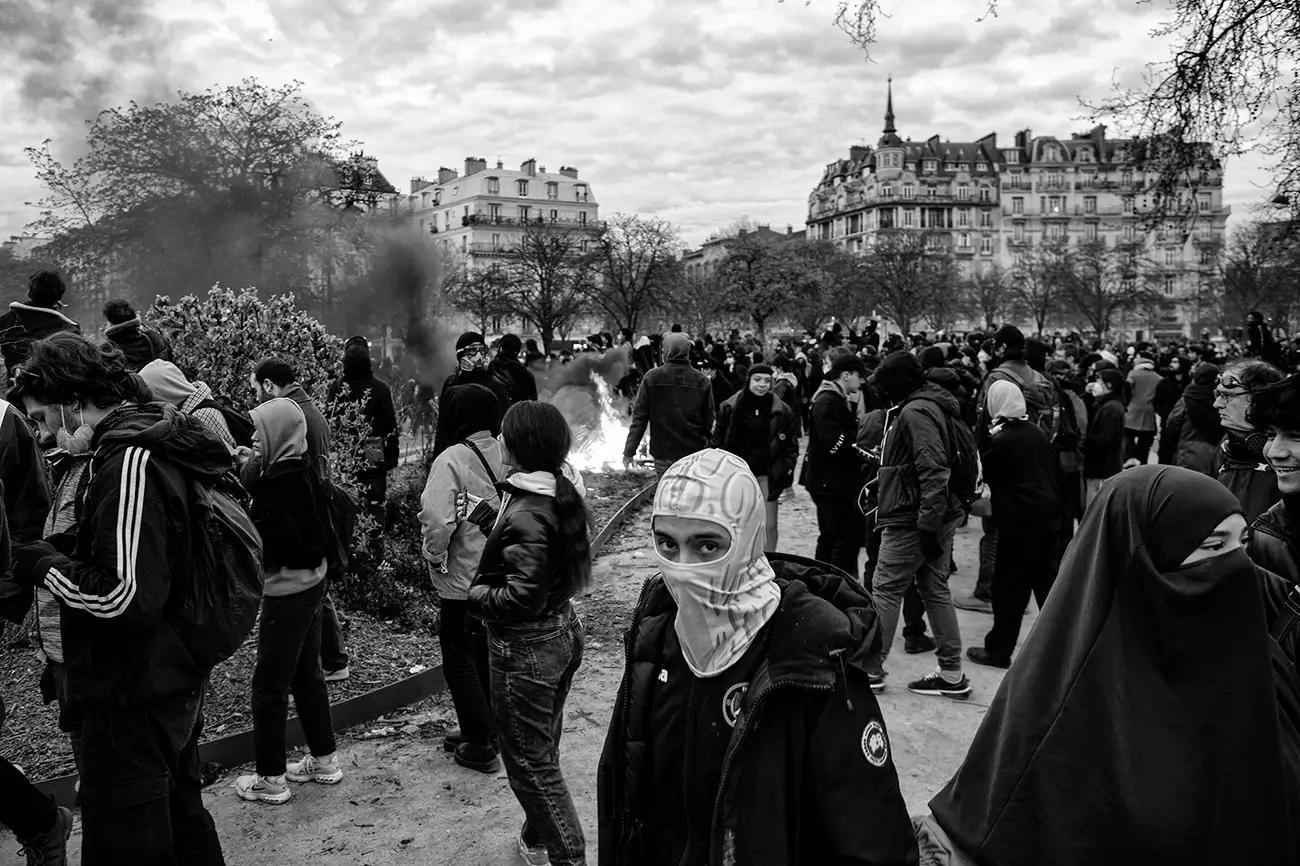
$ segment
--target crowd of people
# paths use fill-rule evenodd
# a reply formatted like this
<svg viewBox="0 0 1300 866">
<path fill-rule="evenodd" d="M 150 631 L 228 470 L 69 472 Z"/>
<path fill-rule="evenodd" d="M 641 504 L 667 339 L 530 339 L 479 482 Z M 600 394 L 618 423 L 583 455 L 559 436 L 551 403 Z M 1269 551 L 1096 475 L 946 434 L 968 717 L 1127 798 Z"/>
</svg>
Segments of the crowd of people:
<svg viewBox="0 0 1300 866">
<path fill-rule="evenodd" d="M 748 337 L 594 335 L 590 349 L 626 351 L 630 463 L 647 435 L 656 473 L 649 552 L 658 566 L 630 615 L 624 672 L 597 772 L 601 864 L 1089 864 L 1103 861 L 1300 863 L 1300 380 L 1252 342 L 1238 358 L 1207 342 L 1119 345 L 1068 338 L 1028 339 L 1014 325 L 960 339 L 884 336 L 874 327 L 783 340 L 769 353 Z M 70 739 L 80 776 L 83 864 L 224 863 L 218 829 L 202 800 L 198 753 L 208 675 L 257 625 L 257 657 L 249 695 L 256 754 L 254 772 L 235 779 L 236 797 L 281 805 L 299 783 L 337 784 L 345 777 L 324 683 L 348 672 L 329 589 L 356 556 L 374 555 L 375 538 L 351 538 L 347 503 L 329 460 L 332 405 L 356 402 L 370 426 L 359 483 L 366 508 L 382 509 L 398 448 L 395 402 L 362 337 L 349 340 L 323 412 L 281 358 L 262 358 L 249 378 L 247 414 L 176 365 L 164 340 L 115 303 L 104 340 L 89 339 L 59 313 L 50 275 L 41 275 L 0 332 L 10 383 L 0 410 L 1 614 L 15 622 L 35 608 L 34 644 L 47 666 L 42 688 Z M 565 703 L 584 656 L 584 629 L 572 599 L 591 582 L 591 520 L 566 418 L 538 395 L 535 373 L 552 362 L 511 334 L 491 349 L 481 334 L 466 331 L 455 342 L 456 368 L 435 393 L 437 428 L 419 518 L 430 581 L 441 597 L 440 647 L 457 723 L 442 745 L 468 771 L 505 772 L 523 814 L 517 852 L 532 866 L 587 863 L 587 839 L 559 761 Z M 900 618 L 904 653 L 935 653 L 935 671 L 906 685 L 913 693 L 962 700 L 974 693 L 964 662 L 1007 669 L 962 765 L 920 816 L 908 817 L 882 700 Z M 63 864 L 72 818 L 0 757 L 0 820 L 16 834 L 30 863 Z M 796 485 L 813 499 L 819 532 L 813 559 L 780 552 L 780 505 Z M 950 593 L 955 535 L 980 520 L 979 573 L 971 598 Z M 958 607 L 992 615 L 988 632 L 964 653 Z M 308 747 L 296 761 L 286 754 L 285 725 L 291 695 Z M 1041 613 L 1026 636 L 1021 621 L 1032 597 Z"/>
</svg>

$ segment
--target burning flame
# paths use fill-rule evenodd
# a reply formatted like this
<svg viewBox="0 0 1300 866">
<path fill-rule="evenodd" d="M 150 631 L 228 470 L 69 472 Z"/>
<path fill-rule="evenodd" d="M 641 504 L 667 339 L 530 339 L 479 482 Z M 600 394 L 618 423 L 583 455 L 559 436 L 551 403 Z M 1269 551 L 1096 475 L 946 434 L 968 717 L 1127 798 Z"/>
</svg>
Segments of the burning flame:
<svg viewBox="0 0 1300 866">
<path fill-rule="evenodd" d="M 578 471 L 601 471 L 611 469 L 621 469 L 623 465 L 623 452 L 630 426 L 624 413 L 617 408 L 612 390 L 604 378 L 594 371 L 590 377 L 596 393 L 596 407 L 599 413 L 597 423 L 592 427 L 575 430 L 575 446 L 571 453 L 569 463 Z M 645 435 L 634 462 L 641 463 L 649 460 L 648 452 L 649 436 Z"/>
</svg>

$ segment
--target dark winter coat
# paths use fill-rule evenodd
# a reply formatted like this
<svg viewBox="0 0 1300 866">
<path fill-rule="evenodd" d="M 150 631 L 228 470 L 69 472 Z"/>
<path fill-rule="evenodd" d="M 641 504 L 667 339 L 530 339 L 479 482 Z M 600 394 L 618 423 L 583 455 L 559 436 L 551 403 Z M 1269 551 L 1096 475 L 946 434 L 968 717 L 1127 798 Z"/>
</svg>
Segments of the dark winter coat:
<svg viewBox="0 0 1300 866">
<path fill-rule="evenodd" d="M 80 325 L 56 310 L 15 301 L 10 304 L 10 310 L 0 317 L 0 348 L 7 371 L 12 376 L 15 367 L 29 358 L 31 343 L 61 331 L 81 332 Z"/>
<path fill-rule="evenodd" d="M 43 537 L 45 523 L 51 504 L 51 493 L 44 469 L 45 463 L 31 427 L 17 409 L 6 401 L 0 399 L 0 480 L 9 536 L 14 544 L 39 540 Z M 34 599 L 31 587 L 18 584 L 9 570 L 0 571 L 0 616 L 16 624 L 22 623 Z"/>
<path fill-rule="evenodd" d="M 312 399 L 299 384 L 293 383 L 280 395 L 294 401 L 304 413 L 307 426 L 306 436 L 308 455 L 311 459 L 321 480 L 329 480 L 328 454 L 331 442 L 331 435 L 328 421 Z"/>
<path fill-rule="evenodd" d="M 377 472 L 393 469 L 398 464 L 399 448 L 398 425 L 390 387 L 374 376 L 368 363 L 365 367 L 356 369 L 345 369 L 342 377 L 331 384 L 329 396 L 331 402 L 353 403 L 363 402 L 363 416 L 370 426 L 371 436 L 381 440 L 384 454 L 383 462 L 370 471 Z"/>
<path fill-rule="evenodd" d="M 709 866 L 822 866 L 826 864 L 914 864 L 919 858 L 880 709 L 866 674 L 881 642 L 870 597 L 843 572 L 809 560 L 777 554 L 769 556 L 782 590 L 781 606 L 764 628 L 767 651 L 743 696 L 726 754 L 712 822 Z M 664 748 L 649 720 L 657 676 L 664 667 L 665 638 L 674 627 L 677 607 L 660 576 L 647 580 L 625 638 L 627 662 L 598 771 L 599 862 L 604 866 L 661 866 L 645 861 L 642 815 L 661 794 L 651 788 L 653 756 Z"/>
<path fill-rule="evenodd" d="M 137 372 L 145 366 L 155 360 L 173 361 L 170 345 L 162 335 L 150 329 L 144 328 L 138 316 L 125 322 L 108 326 L 105 330 L 105 336 L 124 352 L 129 370 Z"/>
<path fill-rule="evenodd" d="M 1261 515 L 1254 521 L 1248 544 L 1248 552 L 1252 560 L 1260 567 L 1265 606 L 1270 625 L 1284 609 L 1287 595 L 1300 583 L 1300 509 L 1300 503 L 1283 499 Z M 1282 649 L 1295 666 L 1300 667 L 1300 628 L 1292 630 L 1282 643 Z"/>
<path fill-rule="evenodd" d="M 978 413 L 976 403 L 979 387 L 978 383 L 966 372 L 953 367 L 933 367 L 924 371 L 927 380 L 942 387 L 955 397 L 959 406 L 961 419 L 973 430 L 977 422 Z"/>
<path fill-rule="evenodd" d="M 43 583 L 63 605 L 62 638 L 72 704 L 92 706 L 149 706 L 197 691 L 208 672 L 196 664 L 166 616 L 172 593 L 191 579 L 190 479 L 211 483 L 233 469 L 231 454 L 222 441 L 199 421 L 166 404 L 131 404 L 114 411 L 96 427 L 89 478 L 76 509 L 81 518 L 74 531 L 14 549 L 14 573 L 19 583 Z"/>
<path fill-rule="evenodd" d="M 863 460 L 854 447 L 858 431 L 859 418 L 845 394 L 834 381 L 824 381 L 815 394 L 811 403 L 808 431 L 808 442 L 800 482 L 812 496 L 843 497 L 856 497 L 863 483 Z"/>
<path fill-rule="evenodd" d="M 500 421 L 511 404 L 511 399 L 502 380 L 489 368 L 478 368 L 467 371 L 458 369 L 445 379 L 438 398 L 438 418 L 447 417 L 446 413 L 449 393 L 452 388 L 459 385 L 472 384 L 482 385 L 490 389 L 497 398 L 499 409 L 495 423 L 490 431 L 494 436 L 500 433 Z M 437 456 L 457 440 L 452 439 L 445 425 L 439 424 L 435 430 L 433 456 Z"/>
<path fill-rule="evenodd" d="M 1036 425 L 1027 421 L 1007 421 L 997 428 L 981 455 L 983 478 L 989 487 L 993 522 L 1000 534 L 1043 534 L 1056 532 L 1060 526 L 1062 511 L 1062 492 L 1064 480 L 1056 450 L 1044 432 Z"/>
<path fill-rule="evenodd" d="M 769 488 L 769 501 L 774 501 L 778 494 L 791 486 L 799 452 L 798 417 L 793 410 L 773 394 L 769 394 L 772 401 L 768 416 L 768 434 L 766 444 L 769 460 L 768 465 L 760 470 L 755 469 L 755 475 L 767 475 Z M 736 418 L 741 400 L 746 392 L 742 391 L 734 395 L 718 408 L 714 439 L 718 447 L 743 457 L 745 450 L 739 440 L 743 427 Z"/>
<path fill-rule="evenodd" d="M 913 526 L 922 531 L 938 533 L 944 526 L 964 514 L 963 503 L 949 489 L 951 458 L 954 446 L 948 428 L 949 418 L 961 424 L 960 408 L 955 397 L 938 385 L 927 383 L 887 413 L 878 480 L 878 507 L 876 527 Z"/>
<path fill-rule="evenodd" d="M 651 370 L 642 380 L 632 408 L 632 422 L 624 448 L 625 457 L 630 458 L 634 456 L 648 428 L 650 435 L 650 454 L 657 460 L 675 461 L 706 447 L 714 425 L 715 405 L 711 382 L 706 375 L 690 366 L 687 357 L 669 358 L 665 364 Z"/>
<path fill-rule="evenodd" d="M 1159 458 L 1161 463 L 1190 469 L 1212 477 L 1216 476 L 1221 455 L 1222 430 L 1217 412 L 1212 405 L 1184 394 L 1175 404 L 1166 421 L 1160 437 Z"/>
<path fill-rule="evenodd" d="M 523 400 L 537 400 L 538 394 L 535 376 L 516 358 L 511 358 L 498 355 L 489 363 L 489 369 L 503 385 L 510 406 Z"/>
<path fill-rule="evenodd" d="M 509 623 L 527 622 L 558 611 L 572 597 L 565 576 L 565 553 L 556 503 L 553 497 L 525 491 L 504 482 L 496 486 L 503 496 L 502 512 L 486 542 L 477 573 L 470 588 L 468 599 L 471 613 L 488 622 Z"/>
<path fill-rule="evenodd" d="M 1259 516 L 1282 499 L 1274 471 L 1263 456 L 1263 448 L 1267 438 L 1265 433 L 1254 433 L 1247 436 L 1229 432 L 1224 438 L 1221 448 L 1221 458 L 1218 473 L 1218 481 L 1237 497 L 1248 523 L 1253 523 Z"/>
<path fill-rule="evenodd" d="M 334 548 L 326 490 L 308 455 L 279 461 L 266 470 L 249 488 L 252 499 L 248 512 L 263 540 L 263 561 L 267 575 L 282 569 L 316 569 Z"/>
<path fill-rule="evenodd" d="M 1109 479 L 1123 470 L 1125 408 L 1120 394 L 1113 392 L 1096 400 L 1084 444 L 1084 478 Z"/>
</svg>

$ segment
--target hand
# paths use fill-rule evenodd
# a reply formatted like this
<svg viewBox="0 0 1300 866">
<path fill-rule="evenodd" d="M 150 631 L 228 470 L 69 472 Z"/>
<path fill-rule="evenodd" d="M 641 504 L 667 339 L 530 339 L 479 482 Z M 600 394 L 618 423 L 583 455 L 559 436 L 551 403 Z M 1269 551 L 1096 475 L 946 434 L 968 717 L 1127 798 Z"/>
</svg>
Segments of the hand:
<svg viewBox="0 0 1300 866">
<path fill-rule="evenodd" d="M 623 465 L 625 469 L 630 470 L 633 468 L 633 461 L 631 457 L 625 456 L 623 459 Z"/>
<path fill-rule="evenodd" d="M 1122 469 L 1125 470 L 1136 468 L 1141 465 L 1137 458 L 1128 458 L 1123 465 Z"/>
<path fill-rule="evenodd" d="M 12 579 L 20 586 L 32 587 L 44 583 L 44 574 L 36 572 L 41 560 L 55 553 L 51 545 L 44 541 L 36 541 L 23 544 L 17 544 L 13 546 L 11 555 L 12 569 Z"/>
<path fill-rule="evenodd" d="M 252 448 L 247 446 L 238 446 L 235 451 L 235 457 L 238 463 L 241 467 L 247 464 L 253 453 Z"/>
<path fill-rule="evenodd" d="M 919 541 L 921 549 L 927 560 L 932 560 L 941 558 L 943 554 L 943 546 L 937 532 L 926 530 L 919 530 Z"/>
</svg>

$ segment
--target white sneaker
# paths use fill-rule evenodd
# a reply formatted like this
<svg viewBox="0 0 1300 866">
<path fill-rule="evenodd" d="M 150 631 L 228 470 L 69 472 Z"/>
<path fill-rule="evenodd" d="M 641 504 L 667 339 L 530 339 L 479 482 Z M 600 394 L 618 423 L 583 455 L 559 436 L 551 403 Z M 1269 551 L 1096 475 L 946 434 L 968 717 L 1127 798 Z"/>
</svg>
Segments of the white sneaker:
<svg viewBox="0 0 1300 866">
<path fill-rule="evenodd" d="M 346 680 L 350 678 L 350 669 L 348 665 L 336 671 L 325 671 L 323 676 L 324 682 L 337 682 Z"/>
<path fill-rule="evenodd" d="M 307 782 L 312 781 L 324 784 L 335 784 L 342 780 L 344 774 L 339 764 L 336 756 L 327 763 L 309 754 L 300 761 L 289 764 L 286 771 L 287 778 L 296 782 Z"/>
<path fill-rule="evenodd" d="M 291 791 L 283 780 L 277 782 L 266 777 L 254 774 L 239 776 L 234 786 L 238 796 L 249 801 L 259 801 L 277 805 L 287 802 L 291 797 Z"/>
<path fill-rule="evenodd" d="M 529 866 L 550 866 L 548 849 L 544 846 L 530 846 L 526 843 L 521 834 L 518 841 L 519 851 L 521 857 L 525 864 Z"/>
</svg>

